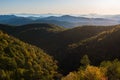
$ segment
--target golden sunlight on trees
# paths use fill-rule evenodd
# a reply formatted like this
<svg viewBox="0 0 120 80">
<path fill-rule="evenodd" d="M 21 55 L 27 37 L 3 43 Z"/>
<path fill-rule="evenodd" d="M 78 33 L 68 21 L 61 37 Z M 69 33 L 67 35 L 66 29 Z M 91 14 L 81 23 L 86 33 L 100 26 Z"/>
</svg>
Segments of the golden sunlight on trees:
<svg viewBox="0 0 120 80">
<path fill-rule="evenodd" d="M 85 70 L 80 70 L 77 72 L 71 72 L 65 77 L 61 79 L 64 80 L 107 80 L 107 77 L 105 77 L 105 72 L 101 71 L 104 69 L 102 68 L 101 68 L 93 66 L 88 65 Z"/>
<path fill-rule="evenodd" d="M 84 80 L 104 80 L 105 78 L 105 74 L 106 73 L 102 72 L 102 69 L 97 67 L 91 66 L 87 66 L 87 67 L 84 72 Z"/>
</svg>

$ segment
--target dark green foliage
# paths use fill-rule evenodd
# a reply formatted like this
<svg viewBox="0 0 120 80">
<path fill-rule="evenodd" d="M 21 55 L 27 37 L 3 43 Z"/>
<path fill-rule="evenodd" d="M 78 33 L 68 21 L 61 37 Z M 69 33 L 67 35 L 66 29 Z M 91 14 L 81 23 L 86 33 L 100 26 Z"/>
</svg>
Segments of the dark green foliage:
<svg viewBox="0 0 120 80">
<path fill-rule="evenodd" d="M 106 74 L 106 75 L 108 78 L 108 80 L 119 80 L 120 78 L 120 61 L 117 59 L 113 60 L 115 61 L 105 61 L 101 63 L 101 66 L 106 68 L 107 69 Z"/>
<path fill-rule="evenodd" d="M 0 80 L 52 80 L 55 75 L 57 72 L 56 73 L 57 67 L 56 62 L 54 62 L 52 58 L 45 53 L 40 49 L 34 46 L 32 46 L 21 41 L 12 37 L 8 36 L 9 35 L 2 33 L 0 30 Z"/>
</svg>

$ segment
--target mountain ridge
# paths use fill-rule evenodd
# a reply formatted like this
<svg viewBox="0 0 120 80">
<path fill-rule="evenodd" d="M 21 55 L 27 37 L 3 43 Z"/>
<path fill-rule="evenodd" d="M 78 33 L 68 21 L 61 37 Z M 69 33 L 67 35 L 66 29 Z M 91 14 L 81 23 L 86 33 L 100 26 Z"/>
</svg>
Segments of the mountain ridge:
<svg viewBox="0 0 120 80">
<path fill-rule="evenodd" d="M 33 16 L 29 17 L 25 17 L 14 15 L 0 15 L 0 23 L 2 24 L 15 25 L 19 26 L 20 25 L 24 25 L 34 23 L 45 23 L 54 24 L 68 28 L 72 28 L 76 26 L 89 25 L 96 25 L 100 26 L 101 24 L 101 26 L 114 25 L 120 24 L 120 20 L 114 18 L 117 18 L 115 17 L 112 18 L 114 19 L 110 18 L 91 18 L 79 16 L 78 17 L 76 16 L 67 15 L 57 16 L 39 17 L 31 17 Z"/>
</svg>

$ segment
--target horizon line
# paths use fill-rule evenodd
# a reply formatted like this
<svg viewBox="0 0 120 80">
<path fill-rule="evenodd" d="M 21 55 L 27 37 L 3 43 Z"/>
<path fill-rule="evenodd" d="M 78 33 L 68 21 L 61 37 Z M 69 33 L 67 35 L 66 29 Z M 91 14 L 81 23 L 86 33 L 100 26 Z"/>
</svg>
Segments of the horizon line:
<svg viewBox="0 0 120 80">
<path fill-rule="evenodd" d="M 120 13 L 114 14 L 109 14 L 111 13 L 107 14 L 108 13 L 104 14 L 95 13 L 91 13 L 79 14 L 67 13 L 0 13 L 0 15 L 120 15 Z"/>
</svg>

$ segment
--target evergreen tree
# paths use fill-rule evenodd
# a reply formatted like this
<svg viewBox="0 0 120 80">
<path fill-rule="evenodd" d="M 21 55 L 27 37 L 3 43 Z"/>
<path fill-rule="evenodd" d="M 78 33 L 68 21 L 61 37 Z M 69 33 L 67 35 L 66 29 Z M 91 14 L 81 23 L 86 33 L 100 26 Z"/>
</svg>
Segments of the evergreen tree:
<svg viewBox="0 0 120 80">
<path fill-rule="evenodd" d="M 85 66 L 89 65 L 90 63 L 90 61 L 88 55 L 84 55 L 81 59 L 80 63 Z"/>
</svg>

